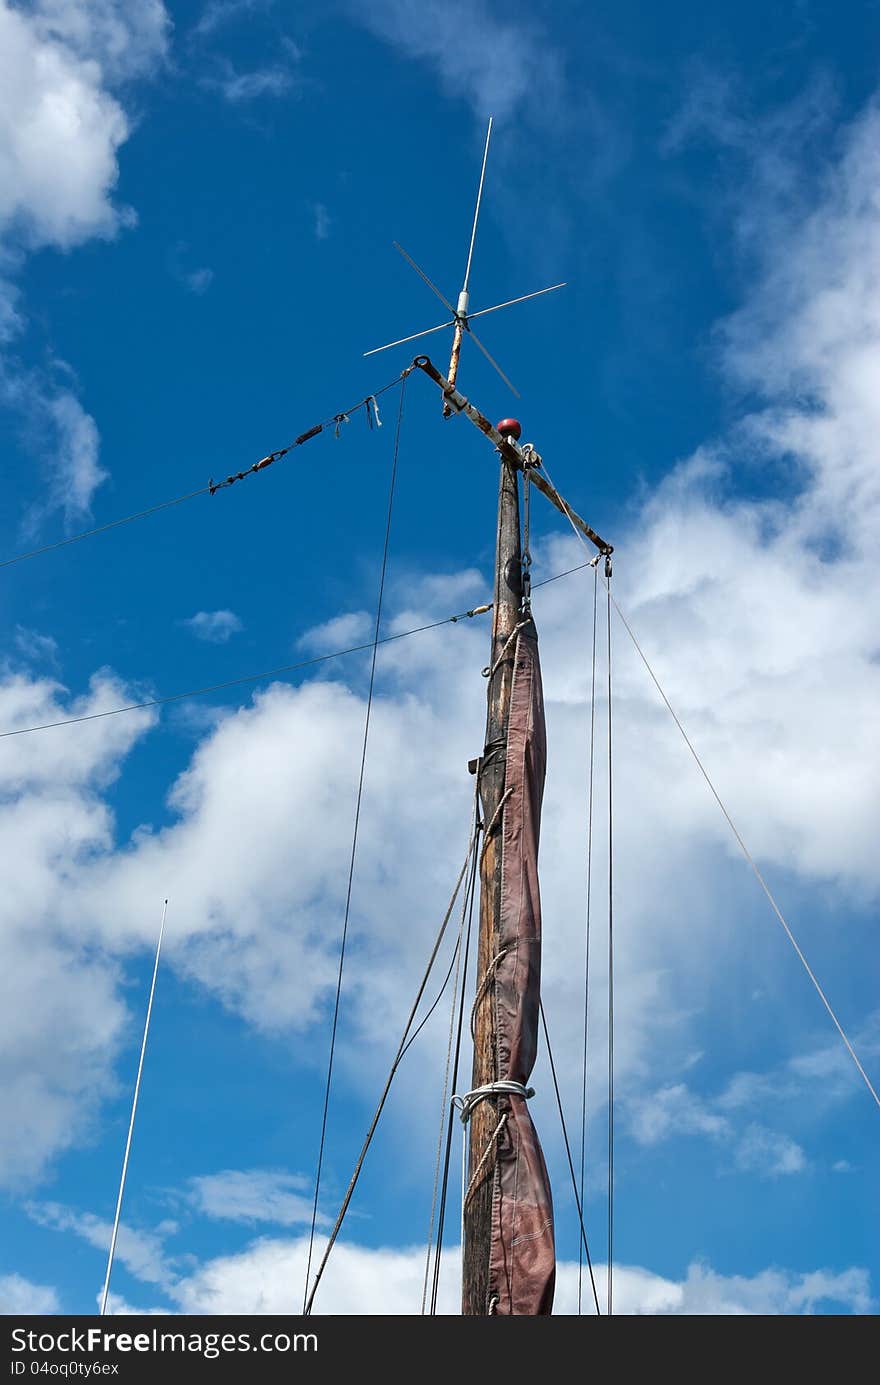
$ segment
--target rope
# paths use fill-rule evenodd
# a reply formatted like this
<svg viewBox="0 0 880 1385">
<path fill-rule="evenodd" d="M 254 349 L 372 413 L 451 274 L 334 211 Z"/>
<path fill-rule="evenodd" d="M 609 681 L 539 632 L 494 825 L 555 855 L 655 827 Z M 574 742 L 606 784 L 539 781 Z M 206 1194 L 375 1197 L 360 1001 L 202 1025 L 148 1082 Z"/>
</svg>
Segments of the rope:
<svg viewBox="0 0 880 1385">
<path fill-rule="evenodd" d="M 467 1208 L 474 1193 L 482 1180 L 481 1176 L 487 1162 L 494 1152 L 501 1133 L 508 1120 L 508 1113 L 504 1112 L 501 1116 L 475 1169 L 463 1198 L 463 1212 Z"/>
<path fill-rule="evenodd" d="M 136 1078 L 129 1124 L 110 1244 L 106 1274 L 103 1288 L 100 1309 L 100 1316 L 106 1315 L 111 1276 L 117 1240 L 135 1119 L 138 1101 L 159 963 L 167 913 L 168 903 L 167 898 L 164 903 L 150 989 L 144 1029 Z"/>
<path fill-rule="evenodd" d="M 853 1062 L 876 1105 L 880 1108 L 880 1097 L 868 1076 L 823 989 L 809 964 L 767 883 L 739 832 L 696 750 L 674 710 L 616 600 L 612 596 L 611 601 L 635 648 L 723 815 L 797 956 L 840 1036 Z"/>
<path fill-rule="evenodd" d="M 462 1123 L 466 1125 L 470 1120 L 474 1109 L 481 1101 L 497 1095 L 515 1095 L 527 1100 L 535 1095 L 535 1089 L 512 1079 L 502 1079 L 478 1087 L 465 1094 L 453 1096 L 453 1105 L 459 1110 Z"/>
<path fill-rule="evenodd" d="M 388 497 L 386 522 L 377 603 L 371 663 L 354 821 L 333 1015 L 317 1165 L 304 1290 L 304 1313 L 308 1312 L 308 1288 L 314 1244 L 332 1079 L 352 893 L 363 792 L 383 602 L 390 540 L 393 506 L 406 387 L 406 376 L 401 379 L 399 404 Z"/>
<path fill-rule="evenodd" d="M 0 561 L 0 568 L 7 567 L 98 535 L 180 504 L 204 494 L 213 494 L 252 473 L 261 470 L 285 456 L 291 451 L 348 415 L 338 414 L 318 424 L 299 436 L 290 444 L 269 454 L 245 470 L 231 475 L 219 483 L 215 483 L 211 480 L 208 485 L 174 498 L 156 504 L 128 515 L 33 550 L 28 551 Z M 377 423 L 381 426 L 375 402 L 376 398 L 395 386 L 413 367 L 408 367 L 406 371 L 347 411 L 349 415 L 364 406 L 372 429 L 371 407 L 375 411 Z"/>
<path fill-rule="evenodd" d="M 474 827 L 469 841 L 468 852 L 454 888 L 453 893 L 434 943 L 425 972 L 419 987 L 385 1085 L 380 1098 L 321 1261 L 316 1272 L 314 1283 L 304 1305 L 304 1315 L 310 1315 L 316 1292 L 328 1260 L 341 1228 L 395 1076 L 408 1045 L 407 1041 L 420 1003 L 425 990 L 458 895 L 472 857 L 475 853 L 476 831 Z"/>
<path fill-rule="evenodd" d="M 605 577 L 607 593 L 607 705 L 608 727 L 608 1257 L 607 1280 L 607 1316 L 612 1316 L 614 1201 L 614 972 L 613 885 L 612 712 L 611 578 L 611 558 L 605 555 Z"/>
<path fill-rule="evenodd" d="M 304 660 L 241 676 L 203 687 L 163 696 L 134 704 L 128 704 L 98 712 L 4 731 L 0 731 L 0 738 L 29 734 L 59 727 L 88 722 L 138 710 L 142 710 L 221 691 L 246 683 L 262 681 L 283 674 L 297 671 L 352 654 L 374 649 L 374 641 L 369 641 Z M 377 643 L 382 645 L 481 615 L 493 609 L 491 603 L 440 620 L 381 638 Z M 535 585 L 541 586 L 565 577 L 589 565 L 583 564 L 555 575 Z"/>
<path fill-rule="evenodd" d="M 484 675 L 489 680 L 490 686 L 495 674 L 507 655 L 508 650 L 521 631 L 531 623 L 531 616 L 518 622 L 512 630 L 495 662 L 484 670 Z"/>
<path fill-rule="evenodd" d="M 585 1253 L 597 1315 L 601 1314 L 584 1221 L 582 1200 L 579 1195 L 570 1145 L 550 1038 L 543 1005 L 543 1001 L 539 1001 L 539 1008 L 557 1104 L 571 1178 L 574 1197 L 578 1213 L 582 1247 Z"/>
<path fill-rule="evenodd" d="M 594 584 L 591 669 L 589 763 L 586 901 L 583 1032 L 582 1090 L 579 1186 L 581 1206 L 584 1202 L 587 1104 L 588 1013 L 589 991 L 592 877 L 593 793 L 594 787 L 595 707 L 596 657 L 598 579 L 598 568 L 594 566 Z M 582 1314 L 583 1247 L 579 1241 L 578 1284 L 578 1317 Z"/>
<path fill-rule="evenodd" d="M 497 967 L 510 951 L 510 946 L 501 949 L 490 962 L 478 987 L 472 1004 L 470 1018 L 470 1028 L 471 1038 L 475 1041 L 475 1026 L 477 1010 L 483 998 L 493 981 Z"/>
</svg>

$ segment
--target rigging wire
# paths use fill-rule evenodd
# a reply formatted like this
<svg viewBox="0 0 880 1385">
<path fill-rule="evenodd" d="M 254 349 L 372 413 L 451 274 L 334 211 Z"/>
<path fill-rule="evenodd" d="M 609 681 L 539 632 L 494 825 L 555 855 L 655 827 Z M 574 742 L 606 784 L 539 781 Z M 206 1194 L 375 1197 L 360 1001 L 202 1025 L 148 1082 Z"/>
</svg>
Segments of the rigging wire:
<svg viewBox="0 0 880 1385">
<path fill-rule="evenodd" d="M 607 705 L 608 797 L 608 1104 L 608 1222 L 607 1315 L 612 1316 L 614 1207 L 614 940 L 613 917 L 613 820 L 612 701 L 611 579 L 611 558 L 605 555 L 605 578 L 607 594 Z"/>
<path fill-rule="evenodd" d="M 107 717 L 150 708 L 209 694 L 247 683 L 262 681 L 284 673 L 294 672 L 345 656 L 374 649 L 372 640 L 304 660 L 241 676 L 213 684 L 132 704 L 127 704 L 97 712 L 29 726 L 0 731 L 0 739 L 39 732 L 64 726 L 94 721 Z M 382 645 L 393 642 L 483 614 L 493 609 L 490 603 L 411 629 L 382 637 L 375 643 Z M 581 564 L 536 583 L 535 587 L 546 585 L 583 569 L 589 564 Z"/>
<path fill-rule="evenodd" d="M 584 1221 L 582 1200 L 579 1194 L 575 1171 L 553 1053 L 543 1003 L 539 999 L 539 1008 L 557 1104 L 572 1184 L 573 1193 L 578 1213 L 582 1247 L 585 1253 L 597 1315 L 601 1315 L 593 1268 Z"/>
<path fill-rule="evenodd" d="M 880 1108 L 880 1097 L 865 1070 L 814 972 L 809 964 L 767 883 L 720 796 L 694 746 L 669 701 L 627 620 L 615 599 L 611 596 L 611 601 L 636 650 L 682 737 L 745 857 L 823 1005 L 831 1019 L 853 1062 L 876 1105 Z"/>
<path fill-rule="evenodd" d="M 397 385 L 409 371 L 409 367 L 403 374 L 374 392 L 351 408 L 331 416 L 299 436 L 290 444 L 269 454 L 244 471 L 232 474 L 218 483 L 210 481 L 208 485 L 57 541 L 0 561 L 0 569 L 37 557 L 128 524 L 203 495 L 214 493 L 281 459 L 295 448 L 332 426 L 337 428 L 360 408 L 365 408 L 372 429 L 374 413 L 378 418 L 377 410 L 371 411 L 373 401 Z"/>
<path fill-rule="evenodd" d="M 457 899 L 476 848 L 477 834 L 475 824 L 469 837 L 468 852 L 460 872 L 451 898 L 432 948 L 428 963 L 410 1012 L 404 1031 L 347 1189 L 333 1228 L 304 1306 L 305 1316 L 311 1313 L 315 1295 L 330 1255 L 341 1228 L 394 1079 L 408 1045 L 407 1041 Z"/>
<path fill-rule="evenodd" d="M 449 1095 L 455 1010 L 459 992 L 459 982 L 462 954 L 462 945 L 468 898 L 466 894 L 462 913 L 461 924 L 454 955 L 455 975 L 450 1011 L 450 1022 L 440 1108 L 440 1121 L 437 1144 L 432 1192 L 432 1198 L 426 1249 L 425 1269 L 420 1310 L 421 1316 L 425 1315 L 431 1266 L 431 1256 L 437 1210 L 444 1136 L 447 1117 L 451 1118 L 451 1107 Z"/>
<path fill-rule="evenodd" d="M 609 598 L 647 671 L 674 721 L 701 774 L 727 822 L 739 846 L 814 988 L 833 1023 L 863 1081 L 876 1105 L 880 1110 L 880 1096 L 868 1076 L 822 987 L 809 964 L 766 881 L 734 823 L 732 818 L 716 789 L 704 765 L 674 710 L 615 598 Z M 569 515 L 568 517 L 573 531 L 579 543 L 589 552 L 586 542 Z M 545 464 L 543 470 L 553 485 Z"/>
<path fill-rule="evenodd" d="M 158 970 L 167 914 L 168 902 L 166 897 L 164 904 L 154 963 L 143 1035 L 135 1084 L 130 1118 L 109 1250 L 107 1269 L 102 1294 L 99 1316 L 106 1315 L 111 1276 L 116 1247 L 135 1120 L 150 1024 Z"/>
<path fill-rule="evenodd" d="M 587 1082 L 590 950 L 592 879 L 593 800 L 595 757 L 595 698 L 598 596 L 598 566 L 594 570 L 590 709 L 587 853 L 584 988 L 581 1120 L 579 1183 L 581 1206 L 584 1202 L 587 1107 Z M 578 1282 L 578 1317 L 582 1314 L 583 1246 L 579 1241 Z"/>
<path fill-rule="evenodd" d="M 390 542 L 393 507 L 406 388 L 406 374 L 400 381 L 400 395 L 391 469 L 384 540 L 379 583 L 367 700 L 344 913 L 324 1098 L 305 1280 L 303 1313 L 307 1312 L 309 1299 L 309 1281 L 314 1244 L 327 1125 L 341 997 L 344 966 L 365 774 L 381 621 Z"/>
<path fill-rule="evenodd" d="M 455 1040 L 455 1048 L 451 1084 L 454 1092 L 458 1084 L 464 1018 L 468 968 L 470 957 L 477 872 L 479 868 L 480 853 L 477 848 L 482 827 L 478 822 L 468 887 L 467 908 L 467 926 L 463 954 L 463 965 Z M 446 1142 L 437 1227 L 437 1236 L 432 1277 L 430 1315 L 436 1316 L 439 1288 L 439 1280 L 445 1224 L 454 1122 L 451 1104 L 448 1117 Z M 474 793 L 479 793 L 478 785 Z"/>
</svg>

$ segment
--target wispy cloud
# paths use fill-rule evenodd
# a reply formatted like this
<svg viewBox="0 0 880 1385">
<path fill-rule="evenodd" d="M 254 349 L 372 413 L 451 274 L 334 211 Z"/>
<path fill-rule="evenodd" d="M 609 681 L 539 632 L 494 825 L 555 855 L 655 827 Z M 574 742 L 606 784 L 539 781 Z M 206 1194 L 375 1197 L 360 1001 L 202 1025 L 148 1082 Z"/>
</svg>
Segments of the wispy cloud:
<svg viewBox="0 0 880 1385">
<path fill-rule="evenodd" d="M 241 71 L 228 59 L 224 57 L 218 60 L 215 72 L 201 78 L 201 84 L 205 89 L 218 91 L 225 100 L 233 105 L 242 105 L 263 99 L 279 99 L 299 87 L 298 75 L 291 64 L 277 63 L 247 71 Z"/>
<path fill-rule="evenodd" d="M 28 661 L 34 663 L 42 662 L 57 665 L 58 647 L 57 641 L 53 637 L 17 624 L 14 637 L 16 647 L 20 654 Z"/>
<path fill-rule="evenodd" d="M 0 403 L 13 410 L 23 422 L 22 435 L 26 447 L 36 455 L 49 458 L 44 464 L 47 480 L 41 499 L 32 506 L 24 522 L 25 532 L 33 533 L 47 516 L 60 510 L 68 526 L 88 515 L 95 492 L 109 475 L 99 462 L 100 438 L 95 420 L 84 408 L 74 391 L 63 381 L 72 375 L 65 363 L 55 358 L 52 370 L 5 370 L 0 360 Z"/>
<path fill-rule="evenodd" d="M 116 1251 L 119 1261 L 138 1279 L 167 1291 L 172 1287 L 176 1279 L 176 1274 L 164 1251 L 164 1238 L 178 1229 L 173 1223 L 158 1227 L 153 1231 L 137 1230 L 120 1222 Z M 25 1205 L 27 1213 L 37 1224 L 57 1231 L 72 1232 L 97 1249 L 105 1253 L 110 1244 L 111 1224 L 91 1213 L 82 1213 L 55 1202 L 31 1202 Z"/>
<path fill-rule="evenodd" d="M 332 220 L 326 206 L 320 202 L 315 202 L 313 206 L 313 225 L 315 238 L 320 241 L 324 241 L 329 237 Z"/>
<path fill-rule="evenodd" d="M 220 644 L 227 643 L 232 636 L 243 629 L 243 625 L 239 617 L 232 611 L 225 609 L 210 612 L 202 611 L 180 623 L 188 628 L 200 640 L 211 643 Z"/>
<path fill-rule="evenodd" d="M 206 266 L 184 273 L 183 281 L 188 289 L 196 295 L 203 295 L 210 286 L 214 278 L 214 271 Z"/>
<path fill-rule="evenodd" d="M 185 289 L 197 295 L 202 295 L 207 291 L 214 279 L 214 271 L 206 266 L 192 265 L 189 243 L 182 240 L 175 244 L 169 254 L 168 261 L 171 274 Z"/>
<path fill-rule="evenodd" d="M 448 94 L 465 100 L 479 116 L 495 115 L 500 121 L 512 115 L 534 93 L 539 101 L 558 100 L 565 84 L 562 58 L 534 18 L 511 17 L 488 0 L 423 0 L 416 6 L 405 0 L 374 0 L 370 5 L 356 4 L 349 6 L 353 19 L 400 50 L 405 56 L 431 65 Z"/>
<path fill-rule="evenodd" d="M 255 13 L 267 11 L 272 7 L 274 0 L 208 0 L 197 22 L 191 32 L 194 37 L 207 38 L 227 26 L 254 15 Z"/>
</svg>

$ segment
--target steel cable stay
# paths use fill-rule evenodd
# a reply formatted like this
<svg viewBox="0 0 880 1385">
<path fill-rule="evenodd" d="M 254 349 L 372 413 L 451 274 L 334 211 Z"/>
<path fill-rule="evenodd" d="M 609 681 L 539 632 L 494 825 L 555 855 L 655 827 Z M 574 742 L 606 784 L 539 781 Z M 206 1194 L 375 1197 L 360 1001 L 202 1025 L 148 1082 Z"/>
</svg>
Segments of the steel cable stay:
<svg viewBox="0 0 880 1385">
<path fill-rule="evenodd" d="M 132 1103 L 109 1248 L 107 1266 L 101 1295 L 99 1316 L 106 1315 L 124 1196 L 146 1052 L 149 1037 L 156 984 L 167 917 L 168 903 L 167 897 L 164 902 L 150 986 L 141 1046 L 132 1099 Z"/>
<path fill-rule="evenodd" d="M 400 379 L 400 394 L 389 485 L 385 530 L 378 590 L 370 672 L 363 735 L 343 922 L 340 940 L 338 967 L 321 1125 L 321 1132 L 316 1166 L 315 1185 L 304 1288 L 303 1311 L 307 1313 L 309 1305 L 309 1280 L 313 1252 L 323 1164 L 340 1008 L 346 947 L 348 934 L 369 737 L 386 576 L 387 571 L 395 491 L 406 390 L 406 372 Z"/>
<path fill-rule="evenodd" d="M 618 602 L 611 594 L 609 588 L 608 599 L 627 633 L 639 657 L 677 728 L 699 771 L 726 821 L 741 852 L 754 874 L 789 942 L 834 1026 L 871 1098 L 880 1110 L 880 1096 L 860 1060 L 842 1024 L 808 961 L 772 892 L 719 793 L 705 766 L 668 698 Z M 586 542 L 569 514 L 570 525 L 579 543 L 589 552 Z M 595 565 L 599 559 L 592 556 L 587 566 Z M 543 469 L 552 486 L 553 482 L 542 461 Z"/>
<path fill-rule="evenodd" d="M 408 366 L 402 373 L 349 408 L 326 418 L 301 434 L 287 445 L 268 454 L 242 471 L 232 473 L 218 482 L 210 480 L 208 484 L 199 488 L 46 545 L 0 560 L 0 570 L 99 535 L 207 494 L 212 495 L 281 460 L 292 451 L 330 428 L 334 428 L 339 438 L 342 425 L 361 409 L 365 410 L 370 429 L 381 426 L 376 400 L 401 382 L 413 369 Z"/>
<path fill-rule="evenodd" d="M 467 975 L 470 958 L 474 908 L 477 892 L 477 875 L 479 864 L 479 854 L 475 849 L 472 861 L 467 902 L 467 927 L 462 955 L 463 965 L 458 1004 L 458 1016 L 455 1022 L 455 1003 L 452 1007 L 451 1024 L 455 1023 L 455 1048 L 451 1079 L 453 1092 L 458 1083 L 465 1010 Z M 439 1282 L 451 1160 L 453 1126 L 451 1102 L 446 1117 L 446 1137 L 437 1226 L 437 1235 L 431 1287 L 430 1316 L 436 1316 L 439 1291 Z M 427 1253 L 430 1260 L 430 1245 Z"/>
<path fill-rule="evenodd" d="M 304 1314 L 311 1314 L 315 1296 L 331 1253 L 341 1229 L 394 1080 L 404 1056 L 438 1004 L 452 971 L 450 967 L 440 993 L 414 1031 L 413 1026 L 463 884 L 472 870 L 479 835 L 475 816 L 473 816 L 466 857 L 459 873 L 448 905 L 433 944 L 423 977 L 420 982 L 396 1052 L 348 1186 L 304 1304 Z M 468 886 L 462 913 L 462 923 L 465 917 L 470 890 Z M 459 953 L 461 934 L 460 928 L 454 956 Z"/>
<path fill-rule="evenodd" d="M 880 1108 L 880 1096 L 872 1083 L 825 992 L 808 962 L 764 877 L 715 787 L 704 765 L 667 697 L 621 609 L 612 596 L 611 602 L 649 675 L 681 735 L 711 793 L 722 813 L 745 859 L 752 870 L 776 917 L 836 1029 L 850 1057 L 875 1104 Z"/>
<path fill-rule="evenodd" d="M 578 1190 L 578 1186 L 557 1075 L 556 1067 L 542 999 L 539 1004 L 540 1017 L 547 1047 L 548 1058 L 571 1179 L 573 1193 L 578 1215 L 581 1247 L 585 1255 L 595 1304 L 596 1314 L 601 1315 L 591 1256 L 585 1227 L 582 1200 Z"/>
<path fill-rule="evenodd" d="M 584 1203 L 587 1111 L 588 1037 L 589 1007 L 592 876 L 593 809 L 595 754 L 595 707 L 598 589 L 598 569 L 596 565 L 594 572 L 591 667 L 587 836 L 585 935 L 582 1074 L 579 1188 L 581 1207 Z M 578 1279 L 578 1316 L 582 1314 L 583 1243 L 579 1240 Z"/>
<path fill-rule="evenodd" d="M 370 651 L 374 648 L 374 641 L 370 640 L 359 644 L 255 673 L 247 674 L 205 686 L 96 712 L 33 725 L 0 731 L 0 739 L 39 732 L 60 727 L 85 723 L 139 710 L 144 710 L 222 691 L 247 683 L 258 682 L 286 673 L 298 671 L 353 654 Z M 382 637 L 375 643 L 380 646 L 466 620 L 488 612 L 493 608 L 490 602 L 424 625 Z M 581 564 L 535 583 L 535 587 L 544 586 L 582 570 L 588 564 Z"/>
<path fill-rule="evenodd" d="M 605 555 L 605 580 L 607 595 L 607 763 L 608 785 L 608 1047 L 608 1082 L 607 1105 L 608 1135 L 608 1186 L 607 1197 L 608 1219 L 607 1254 L 607 1315 L 612 1317 L 613 1307 L 614 1180 L 614 925 L 613 908 L 613 810 L 612 700 L 611 560 L 609 555 Z"/>
<path fill-rule="evenodd" d="M 479 839 L 478 818 L 478 797 L 475 792 L 474 803 L 474 825 L 475 829 L 473 869 L 463 901 L 459 931 L 454 955 L 455 973 L 450 1009 L 450 1016 L 440 1109 L 440 1117 L 432 1192 L 432 1199 L 426 1250 L 425 1270 L 421 1303 L 421 1315 L 425 1315 L 431 1269 L 431 1257 L 439 1197 L 444 1137 L 447 1119 L 451 1122 L 450 1078 L 451 1074 L 453 1044 L 455 1033 L 455 1015 L 459 997 L 459 987 L 465 985 L 462 970 L 463 960 L 465 976 L 467 968 L 467 959 L 463 945 L 466 921 L 475 886 L 477 860 L 476 846 Z M 438 1241 L 437 1254 L 439 1258 L 442 1232 Z M 457 1061 L 453 1085 L 457 1076 Z"/>
</svg>

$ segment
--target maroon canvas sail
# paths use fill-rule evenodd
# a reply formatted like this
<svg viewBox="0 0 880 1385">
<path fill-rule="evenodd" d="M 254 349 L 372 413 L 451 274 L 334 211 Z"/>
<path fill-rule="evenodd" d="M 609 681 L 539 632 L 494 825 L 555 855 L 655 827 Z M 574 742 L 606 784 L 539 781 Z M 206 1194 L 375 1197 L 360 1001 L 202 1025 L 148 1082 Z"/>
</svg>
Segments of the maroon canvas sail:
<svg viewBox="0 0 880 1385">
<path fill-rule="evenodd" d="M 546 743 L 543 696 L 536 635 L 531 624 L 517 636 L 506 753 L 505 802 L 502 821 L 502 869 L 498 956 L 492 987 L 496 1024 L 498 1078 L 527 1084 L 536 1059 L 540 1000 L 541 920 L 537 861 L 546 758 Z M 555 1280 L 555 1254 L 551 1192 L 545 1162 L 525 1098 L 513 1094 L 503 1099 L 509 1116 L 499 1137 L 494 1170 L 490 1256 L 490 1302 L 498 1315 L 538 1315 L 551 1313 Z"/>
</svg>

